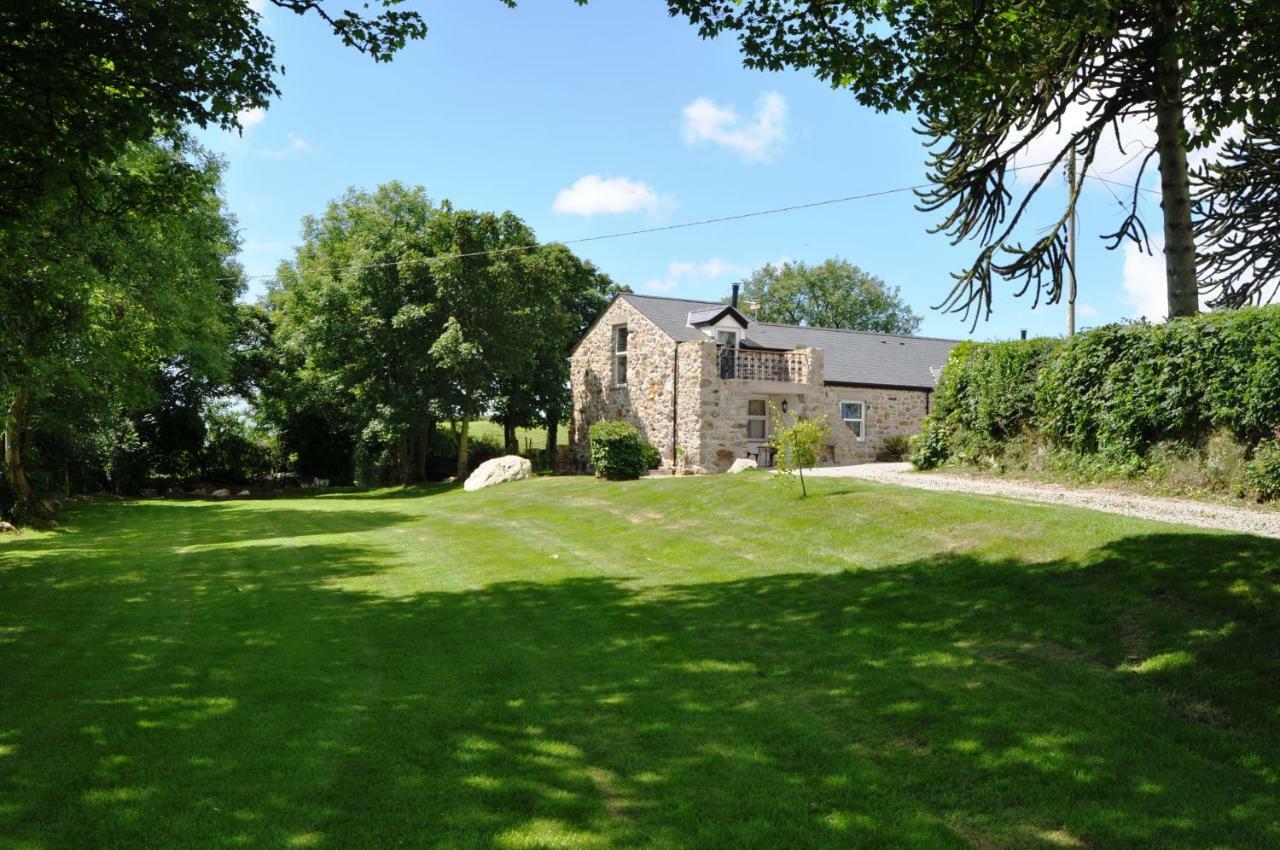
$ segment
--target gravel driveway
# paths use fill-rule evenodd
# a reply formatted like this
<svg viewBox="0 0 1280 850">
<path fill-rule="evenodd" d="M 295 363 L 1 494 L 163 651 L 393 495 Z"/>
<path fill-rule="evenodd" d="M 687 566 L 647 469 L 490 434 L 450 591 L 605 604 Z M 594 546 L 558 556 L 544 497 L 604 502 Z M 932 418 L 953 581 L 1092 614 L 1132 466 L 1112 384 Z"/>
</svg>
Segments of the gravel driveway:
<svg viewBox="0 0 1280 850">
<path fill-rule="evenodd" d="M 956 491 L 1086 508 L 1152 520 L 1280 538 L 1280 512 L 1264 511 L 1241 506 L 1219 505 L 1169 497 L 1135 495 L 1104 489 L 1081 489 L 1004 479 L 988 479 L 941 473 L 915 471 L 909 463 L 872 463 L 849 466 L 825 467 L 806 471 L 806 475 L 822 477 L 846 477 L 931 490 Z"/>
</svg>

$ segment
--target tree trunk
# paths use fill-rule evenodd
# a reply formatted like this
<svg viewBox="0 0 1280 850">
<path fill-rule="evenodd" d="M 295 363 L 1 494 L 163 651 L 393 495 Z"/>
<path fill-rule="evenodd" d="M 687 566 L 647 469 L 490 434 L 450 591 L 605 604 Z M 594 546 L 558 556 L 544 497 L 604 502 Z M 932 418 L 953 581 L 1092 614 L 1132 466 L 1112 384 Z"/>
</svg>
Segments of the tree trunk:
<svg viewBox="0 0 1280 850">
<path fill-rule="evenodd" d="M 460 425 L 458 443 L 458 459 L 456 475 L 459 481 L 465 480 L 468 474 L 469 425 L 471 417 L 469 409 L 464 408 L 464 415 L 461 420 Z"/>
<path fill-rule="evenodd" d="M 504 449 L 507 454 L 519 454 L 520 449 L 516 435 L 516 427 L 510 419 L 504 418 L 503 424 L 504 434 Z"/>
<path fill-rule="evenodd" d="M 1189 173 L 1184 140 L 1184 119 L 1181 70 L 1178 59 L 1169 48 L 1178 13 L 1175 0 L 1165 0 L 1161 4 L 1163 38 L 1158 32 L 1155 43 L 1163 47 L 1155 65 L 1156 97 L 1155 101 L 1157 148 L 1161 179 L 1168 307 L 1170 318 L 1193 316 L 1199 312 L 1199 293 L 1196 275 L 1196 256 L 1192 225 Z"/>
<path fill-rule="evenodd" d="M 24 389 L 19 389 L 8 407 L 4 431 L 4 446 L 5 478 L 17 493 L 17 503 L 14 514 L 19 516 L 33 513 L 39 515 L 42 511 L 35 493 L 26 476 L 23 458 L 23 447 L 29 444 L 27 429 L 29 418 L 29 393 Z"/>
<path fill-rule="evenodd" d="M 434 423 L 428 418 L 416 442 L 415 465 L 415 477 L 417 481 L 423 482 L 427 480 L 430 451 L 430 444 L 434 429 Z"/>
<path fill-rule="evenodd" d="M 548 410 L 545 422 L 546 428 L 545 461 L 549 470 L 553 472 L 559 472 L 556 468 L 558 437 L 559 411 L 553 410 Z"/>
<path fill-rule="evenodd" d="M 404 485 L 409 483 L 410 465 L 409 452 L 409 436 L 402 434 L 397 440 L 397 448 L 396 452 L 397 464 L 397 483 Z"/>
</svg>

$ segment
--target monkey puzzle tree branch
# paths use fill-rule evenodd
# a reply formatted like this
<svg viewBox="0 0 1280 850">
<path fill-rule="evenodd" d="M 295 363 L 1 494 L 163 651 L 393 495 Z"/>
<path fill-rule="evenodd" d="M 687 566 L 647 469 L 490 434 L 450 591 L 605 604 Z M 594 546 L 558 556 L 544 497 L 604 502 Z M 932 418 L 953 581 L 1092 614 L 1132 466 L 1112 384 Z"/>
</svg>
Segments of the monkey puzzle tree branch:
<svg viewBox="0 0 1280 850">
<path fill-rule="evenodd" d="M 1198 261 L 1201 290 L 1212 295 L 1210 306 L 1231 308 L 1271 300 L 1280 288 L 1280 126 L 1251 126 L 1244 129 L 1245 138 L 1226 143 L 1219 162 L 1203 165 L 1196 175 L 1198 184 L 1194 197 L 1197 218 L 1195 227 L 1200 246 Z"/>
</svg>

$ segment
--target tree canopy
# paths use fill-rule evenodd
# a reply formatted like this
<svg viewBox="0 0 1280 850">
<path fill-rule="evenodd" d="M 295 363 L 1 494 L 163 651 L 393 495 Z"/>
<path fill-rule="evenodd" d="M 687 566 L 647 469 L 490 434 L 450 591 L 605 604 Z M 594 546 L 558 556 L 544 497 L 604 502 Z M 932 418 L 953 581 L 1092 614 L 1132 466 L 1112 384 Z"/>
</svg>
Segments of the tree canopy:
<svg viewBox="0 0 1280 850">
<path fill-rule="evenodd" d="M 584 328 L 603 309 L 611 280 L 560 245 L 539 246 L 532 230 L 516 216 L 458 209 L 447 201 L 436 203 L 420 188 L 392 182 L 372 192 L 353 190 L 331 203 L 323 215 L 306 219 L 295 259 L 281 266 L 269 303 L 276 329 L 277 360 L 294 378 L 264 380 L 260 403 L 286 436 L 300 434 L 290 423 L 315 415 L 323 397 L 330 406 L 321 416 L 346 418 L 355 430 L 334 430 L 335 439 L 349 439 L 389 481 L 408 482 L 424 479 L 437 422 L 457 425 L 457 475 L 465 475 L 468 465 L 469 422 L 487 411 L 495 411 L 507 427 L 547 424 L 550 444 L 567 404 L 567 353 Z"/>
<path fill-rule="evenodd" d="M 889 286 L 880 278 L 870 274 L 845 259 L 833 258 L 812 266 L 801 262 L 765 265 L 743 281 L 739 305 L 758 320 L 786 324 L 903 334 L 915 333 L 922 320 L 902 299 L 898 288 Z"/>
<path fill-rule="evenodd" d="M 125 150 L 125 146 L 159 137 L 175 139 L 190 125 L 238 130 L 246 110 L 266 107 L 280 93 L 276 80 L 285 69 L 276 63 L 274 44 L 263 28 L 263 17 L 245 0 L 186 0 L 181 3 L 157 3 L 146 0 L 47 0 L 6 3 L 0 13 L 0 224 L 34 211 L 48 198 L 69 187 L 82 191 Z M 276 8 L 322 17 L 342 42 L 384 62 L 411 39 L 424 37 L 427 29 L 418 12 L 397 10 L 402 0 L 373 0 L 357 10 L 334 11 L 326 0 L 269 0 Z"/>
<path fill-rule="evenodd" d="M 931 187 L 920 194 L 920 208 L 943 216 L 936 227 L 957 242 L 974 240 L 978 251 L 940 306 L 977 318 L 991 314 L 995 278 L 1016 282 L 1019 291 L 1053 303 L 1060 298 L 1068 260 L 1065 232 L 1100 146 L 1127 122 L 1154 122 L 1156 146 L 1133 151 L 1142 160 L 1126 218 L 1110 237 L 1112 248 L 1126 240 L 1149 243 L 1136 189 L 1150 158 L 1159 158 L 1169 312 L 1173 317 L 1196 313 L 1200 283 L 1227 304 L 1238 299 L 1223 266 L 1210 260 L 1198 282 L 1187 151 L 1209 147 L 1242 122 L 1247 135 L 1280 126 L 1280 63 L 1280 4 L 1255 0 L 1054 0 L 1044 3 L 881 0 L 667 0 L 670 13 L 687 17 L 704 37 L 736 34 L 747 66 L 762 69 L 803 68 L 876 110 L 915 112 L 928 149 Z M 1073 155 L 1081 161 L 1060 211 L 1047 222 L 1028 220 L 1032 201 Z M 1030 144 L 1048 138 L 1052 152 L 1041 162 L 1026 161 Z"/>
<path fill-rule="evenodd" d="M 27 455 L 46 438 L 89 452 L 85 444 L 119 429 L 124 415 L 157 402 L 164 386 L 221 380 L 229 368 L 228 352 L 241 280 L 233 258 L 238 242 L 219 195 L 221 164 L 193 144 L 184 141 L 178 152 L 157 144 L 133 144 L 82 194 L 65 189 L 23 228 L 0 228 L 0 252 L 7 260 L 0 272 L 0 399 L 4 400 L 5 475 L 22 508 L 32 512 L 37 493 L 28 478 Z"/>
</svg>

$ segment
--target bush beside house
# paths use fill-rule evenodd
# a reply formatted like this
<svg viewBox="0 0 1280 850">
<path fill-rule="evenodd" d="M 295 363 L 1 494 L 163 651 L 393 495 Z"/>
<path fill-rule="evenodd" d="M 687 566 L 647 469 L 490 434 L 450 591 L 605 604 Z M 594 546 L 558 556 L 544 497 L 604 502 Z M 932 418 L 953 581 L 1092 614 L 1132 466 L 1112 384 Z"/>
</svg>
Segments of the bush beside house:
<svg viewBox="0 0 1280 850">
<path fill-rule="evenodd" d="M 940 378 L 931 413 L 913 444 L 912 462 L 924 469 L 948 463 L 1003 469 L 1053 469 L 1083 473 L 1090 477 L 1139 476 L 1185 489 L 1204 489 L 1270 498 L 1280 496 L 1280 455 L 1274 440 L 1280 417 L 1280 314 L 1279 306 L 1210 314 L 1160 325 L 1109 325 L 1066 340 L 1035 340 L 956 346 Z"/>
<path fill-rule="evenodd" d="M 592 425 L 589 430 L 590 462 L 597 476 L 615 480 L 638 478 L 660 465 L 660 458 L 655 448 L 644 439 L 636 427 L 624 421 L 601 421 Z"/>
</svg>

